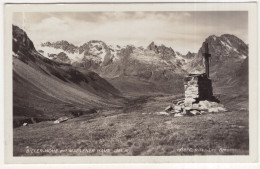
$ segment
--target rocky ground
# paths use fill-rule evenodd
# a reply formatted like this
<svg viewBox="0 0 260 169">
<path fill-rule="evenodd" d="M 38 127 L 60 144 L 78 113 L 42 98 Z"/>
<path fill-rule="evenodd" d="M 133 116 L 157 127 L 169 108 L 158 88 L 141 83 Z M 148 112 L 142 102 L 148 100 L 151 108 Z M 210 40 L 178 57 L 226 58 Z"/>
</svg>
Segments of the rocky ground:
<svg viewBox="0 0 260 169">
<path fill-rule="evenodd" d="M 14 129 L 14 156 L 39 156 L 43 155 L 47 156 L 64 155 L 131 155 L 195 155 L 211 154 L 209 155 L 241 154 L 245 155 L 249 153 L 248 116 L 248 105 L 247 96 L 232 94 L 234 95 L 218 95 L 218 96 L 228 111 L 217 112 L 219 113 L 208 112 L 195 116 L 186 115 L 182 117 L 174 117 L 174 114 L 157 114 L 162 111 L 169 105 L 183 98 L 183 95 L 170 96 L 165 95 L 157 96 L 144 96 L 131 100 L 123 109 L 109 109 L 100 111 L 92 114 L 88 114 L 56 124 L 52 121 L 46 121 Z"/>
</svg>

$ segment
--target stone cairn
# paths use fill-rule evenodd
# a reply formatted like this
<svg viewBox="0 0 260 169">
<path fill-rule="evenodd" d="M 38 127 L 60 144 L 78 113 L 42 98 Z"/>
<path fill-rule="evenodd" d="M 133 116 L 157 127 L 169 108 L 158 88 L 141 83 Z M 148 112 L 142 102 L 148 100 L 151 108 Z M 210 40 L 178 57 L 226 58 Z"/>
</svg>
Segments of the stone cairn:
<svg viewBox="0 0 260 169">
<path fill-rule="evenodd" d="M 205 49 L 205 53 L 203 53 L 204 57 L 205 65 L 205 73 L 201 74 L 190 74 L 184 78 L 184 80 L 185 98 L 177 101 L 172 105 L 167 107 L 165 110 L 165 113 L 172 114 L 174 114 L 174 116 L 178 116 L 191 115 L 191 116 L 205 113 L 210 112 L 212 113 L 215 112 L 227 111 L 222 104 L 219 104 L 219 100 L 215 97 L 213 95 L 212 81 L 209 78 L 209 57 L 211 56 L 208 52 L 208 45 L 209 44 L 205 43 L 203 45 Z M 163 112 L 160 113 L 163 114 Z"/>
</svg>

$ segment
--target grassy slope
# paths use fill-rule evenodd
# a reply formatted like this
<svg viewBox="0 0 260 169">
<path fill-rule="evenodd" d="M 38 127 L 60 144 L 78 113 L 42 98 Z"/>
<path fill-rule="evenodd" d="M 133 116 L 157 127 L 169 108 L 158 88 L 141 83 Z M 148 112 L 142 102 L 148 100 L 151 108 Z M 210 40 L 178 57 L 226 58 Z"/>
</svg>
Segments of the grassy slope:
<svg viewBox="0 0 260 169">
<path fill-rule="evenodd" d="M 78 118 L 71 119 L 66 122 L 56 125 L 51 122 L 44 122 L 14 129 L 14 155 L 83 155 L 161 155 L 222 154 L 248 154 L 248 110 L 247 97 L 243 97 L 235 95 L 229 96 L 221 95 L 221 99 L 230 111 L 224 113 L 208 114 L 191 117 L 176 117 L 160 115 L 155 114 L 157 111 L 161 111 L 174 100 L 184 96 L 178 95 L 177 96 L 143 97 L 131 102 L 123 109 L 108 109 L 96 114 L 82 116 Z M 46 153 L 26 153 L 26 147 L 35 149 L 39 148 L 66 149 L 95 149 L 96 151 L 92 152 L 72 152 Z M 192 148 L 189 150 L 204 149 L 204 152 L 177 151 L 183 148 Z M 110 149 L 110 152 L 97 152 L 98 149 Z M 220 152 L 221 148 L 232 149 L 231 151 Z M 112 152 L 118 148 L 122 148 L 122 152 Z M 210 148 L 216 151 L 207 152 Z"/>
<path fill-rule="evenodd" d="M 208 114 L 192 117 L 177 117 L 158 115 L 155 112 L 162 111 L 174 100 L 184 96 L 177 93 L 183 93 L 182 79 L 178 78 L 174 79 L 172 83 L 161 81 L 157 85 L 151 81 L 142 81 L 136 77 L 108 80 L 112 84 L 128 97 L 128 102 L 124 108 L 113 108 L 113 106 L 103 106 L 102 110 L 95 114 L 86 114 L 77 118 L 71 119 L 63 123 L 56 125 L 51 121 L 46 121 L 24 127 L 14 128 L 14 156 L 49 155 L 190 155 L 195 154 L 199 155 L 206 154 L 248 154 L 249 141 L 248 130 L 248 99 L 247 92 L 238 93 L 234 88 L 213 83 L 214 87 L 214 92 L 229 111 L 224 113 Z M 52 106 L 59 106 L 60 111 L 73 110 L 71 109 L 80 108 L 78 98 L 87 97 L 84 101 L 86 107 L 90 97 L 81 92 L 82 88 L 62 82 L 61 84 L 54 79 L 50 78 L 56 82 L 51 83 L 54 87 L 58 84 L 59 88 L 47 88 L 44 93 L 55 93 L 51 96 L 44 96 L 45 100 L 35 98 L 43 95 L 32 92 L 30 103 L 38 104 L 38 109 L 43 104 L 42 108 L 51 107 L 48 111 L 52 110 Z M 26 153 L 26 147 L 30 149 L 57 149 L 61 150 L 70 149 L 95 149 L 95 152 L 81 152 L 77 151 L 71 152 L 45 153 Z M 71 99 L 71 104 L 67 105 L 62 102 L 56 102 L 60 95 L 63 99 Z M 35 89 L 35 85 L 39 86 L 38 81 L 32 80 L 34 82 L 31 87 L 26 83 L 27 87 Z M 65 93 L 70 92 L 67 94 L 61 93 L 60 88 L 65 84 L 66 89 Z M 121 152 L 112 152 L 118 148 L 122 148 Z M 42 83 L 50 83 L 48 79 L 39 82 Z M 229 150 L 224 152 L 220 151 L 222 147 Z M 111 149 L 104 152 L 96 152 L 105 149 Z M 44 78 L 40 76 L 32 76 L 31 78 L 39 77 Z M 196 148 L 200 151 L 193 152 Z M 167 95 L 167 91 L 172 95 Z M 76 99 L 74 94 L 78 95 Z M 222 94 L 229 93 L 229 95 Z"/>
<path fill-rule="evenodd" d="M 148 96 L 146 95 L 152 96 L 170 94 L 174 94 L 183 93 L 184 91 L 183 81 L 183 77 L 179 75 L 173 75 L 172 79 L 166 80 L 155 81 L 151 80 L 146 80 L 141 78 L 137 76 L 126 76 L 114 78 L 106 78 L 109 82 L 119 90 L 123 94 L 127 97 L 132 96 L 130 97 Z"/>
<path fill-rule="evenodd" d="M 99 77 L 96 77 L 92 75 L 84 75 L 77 79 L 73 79 L 70 77 L 65 77 L 70 75 L 70 70 L 65 66 L 56 67 L 40 61 L 35 63 L 28 62 L 27 64 L 15 58 L 13 60 L 13 76 L 14 82 L 13 86 L 14 100 L 14 119 L 35 117 L 40 118 L 57 118 L 63 115 L 70 115 L 71 112 L 79 110 L 84 111 L 95 108 L 96 109 L 101 109 L 104 107 L 116 107 L 122 105 L 122 100 L 119 96 L 119 93 L 106 82 Z M 113 102 L 108 98 L 114 98 Z M 76 81 L 81 79 L 81 82 Z M 55 70 L 55 73 L 51 72 Z"/>
</svg>

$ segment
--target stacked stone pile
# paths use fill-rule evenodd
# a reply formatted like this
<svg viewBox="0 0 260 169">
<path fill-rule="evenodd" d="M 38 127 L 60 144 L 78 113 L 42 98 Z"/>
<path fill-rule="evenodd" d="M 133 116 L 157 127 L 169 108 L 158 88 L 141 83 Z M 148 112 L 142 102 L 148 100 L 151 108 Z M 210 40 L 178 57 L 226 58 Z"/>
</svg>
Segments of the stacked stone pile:
<svg viewBox="0 0 260 169">
<path fill-rule="evenodd" d="M 199 115 L 207 113 L 213 113 L 222 112 L 226 112 L 227 110 L 223 105 L 216 102 L 208 101 L 209 100 L 200 101 L 197 103 L 189 105 L 191 106 L 186 106 L 184 100 L 180 101 L 175 104 L 169 105 L 171 106 L 166 107 L 164 112 L 160 112 L 159 114 L 164 115 L 174 115 L 174 117 L 178 117 L 187 115 L 188 116 L 192 116 Z"/>
<path fill-rule="evenodd" d="M 197 101 L 204 100 L 217 101 L 215 97 L 213 95 L 212 88 L 212 84 L 211 80 L 207 78 L 206 74 L 196 74 L 194 75 L 192 74 L 186 77 L 185 77 L 184 81 L 185 95 L 185 106 L 190 106 L 194 103 L 199 102 Z"/>
</svg>

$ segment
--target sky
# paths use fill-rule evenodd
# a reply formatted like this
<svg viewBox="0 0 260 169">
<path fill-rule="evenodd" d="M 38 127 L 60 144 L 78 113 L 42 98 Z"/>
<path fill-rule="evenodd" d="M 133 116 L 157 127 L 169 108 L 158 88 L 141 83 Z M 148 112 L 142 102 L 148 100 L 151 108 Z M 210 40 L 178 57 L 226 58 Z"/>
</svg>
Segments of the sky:
<svg viewBox="0 0 260 169">
<path fill-rule="evenodd" d="M 14 13 L 13 18 L 13 24 L 16 25 L 25 30 L 31 40 L 32 40 L 36 47 L 42 43 L 47 41 L 54 42 L 61 40 L 65 40 L 76 45 L 81 45 L 91 40 L 101 40 L 110 45 L 118 45 L 122 46 L 127 45 L 131 45 L 147 47 L 152 41 L 159 45 L 163 44 L 166 46 L 171 47 L 175 50 L 185 54 L 189 51 L 193 52 L 197 52 L 206 38 L 211 35 L 219 36 L 223 34 L 232 34 L 240 38 L 246 43 L 248 43 L 248 13 L 245 11 L 202 11 L 184 12 L 165 11 L 161 12 L 60 12 L 52 13 L 48 12 L 42 13 L 29 12 L 25 13 Z"/>
</svg>

